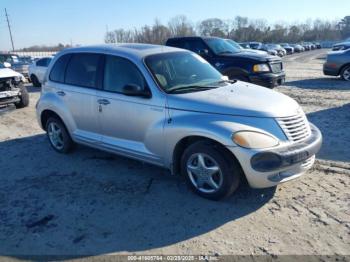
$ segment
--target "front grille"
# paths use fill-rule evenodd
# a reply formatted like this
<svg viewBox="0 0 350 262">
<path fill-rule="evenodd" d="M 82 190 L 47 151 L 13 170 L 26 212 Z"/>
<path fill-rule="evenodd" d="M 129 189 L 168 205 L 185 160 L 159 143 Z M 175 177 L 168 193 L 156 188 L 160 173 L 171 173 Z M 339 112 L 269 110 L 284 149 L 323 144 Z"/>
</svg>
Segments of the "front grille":
<svg viewBox="0 0 350 262">
<path fill-rule="evenodd" d="M 315 156 L 314 156 L 310 158 L 305 161 L 301 164 L 302 167 L 306 169 L 311 168 L 315 161 Z"/>
<path fill-rule="evenodd" d="M 299 114 L 292 117 L 278 118 L 277 121 L 284 132 L 288 139 L 289 140 L 293 142 L 298 142 L 303 140 L 307 138 L 311 135 L 311 131 L 310 126 L 306 117 L 304 113 Z"/>
<path fill-rule="evenodd" d="M 282 72 L 283 68 L 282 62 L 277 62 L 279 63 L 272 63 L 270 64 L 272 72 L 274 73 L 278 73 Z"/>
</svg>

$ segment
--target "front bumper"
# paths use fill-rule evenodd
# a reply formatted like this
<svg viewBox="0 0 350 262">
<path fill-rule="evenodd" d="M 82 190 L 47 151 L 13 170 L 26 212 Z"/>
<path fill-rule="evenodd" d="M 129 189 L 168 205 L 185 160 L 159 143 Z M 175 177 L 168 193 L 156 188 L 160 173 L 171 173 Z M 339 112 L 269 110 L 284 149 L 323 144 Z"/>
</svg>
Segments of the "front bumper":
<svg viewBox="0 0 350 262">
<path fill-rule="evenodd" d="M 286 75 L 284 71 L 283 71 L 279 73 L 266 73 L 250 75 L 249 77 L 251 82 L 254 84 L 260 85 L 266 87 L 273 88 L 280 85 L 284 84 Z"/>
<path fill-rule="evenodd" d="M 271 187 L 276 185 L 296 178 L 302 175 L 312 167 L 315 161 L 315 156 L 320 150 L 322 143 L 322 135 L 318 128 L 311 124 L 310 125 L 312 133 L 309 138 L 302 142 L 280 147 L 275 149 L 260 151 L 248 149 L 244 149 L 239 147 L 229 148 L 231 151 L 237 158 L 240 163 L 248 181 L 251 187 L 256 188 L 262 188 Z"/>
<path fill-rule="evenodd" d="M 339 74 L 339 68 L 338 68 L 334 66 L 330 66 L 329 64 L 325 63 L 323 67 L 323 71 L 324 75 L 333 76 L 338 76 Z"/>
<path fill-rule="evenodd" d="M 0 106 L 2 106 L 14 103 L 18 103 L 20 100 L 19 95 L 19 91 L 2 91 L 4 92 L 0 92 Z"/>
</svg>

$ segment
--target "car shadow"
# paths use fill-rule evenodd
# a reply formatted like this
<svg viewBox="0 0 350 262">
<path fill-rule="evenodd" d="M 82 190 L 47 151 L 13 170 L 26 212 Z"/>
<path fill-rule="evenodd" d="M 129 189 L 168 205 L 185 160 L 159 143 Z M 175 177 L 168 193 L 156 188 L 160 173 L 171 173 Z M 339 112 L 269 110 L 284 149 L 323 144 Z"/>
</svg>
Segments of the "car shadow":
<svg viewBox="0 0 350 262">
<path fill-rule="evenodd" d="M 37 93 L 41 92 L 41 88 L 39 87 L 35 87 L 32 85 L 26 85 L 27 91 L 30 93 Z"/>
<path fill-rule="evenodd" d="M 315 112 L 308 114 L 308 119 L 318 127 L 321 131 L 323 135 L 323 144 L 321 149 L 318 155 L 318 158 L 326 160 L 341 161 L 350 161 L 350 132 L 349 134 L 350 126 L 350 103 L 343 106 L 334 108 L 327 109 Z"/>
<path fill-rule="evenodd" d="M 209 201 L 192 194 L 181 178 L 173 176 L 166 170 L 136 161 L 80 146 L 70 155 L 61 155 L 51 149 L 44 134 L 35 136 L 0 142 L 0 164 L 2 168 L 0 175 L 0 255 L 23 259 L 48 260 L 52 259 L 56 260 L 121 252 L 135 252 L 168 246 L 200 236 L 252 213 L 264 206 L 274 195 L 276 188 L 258 190 L 251 189 L 245 184 L 230 198 L 220 202 Z"/>
<path fill-rule="evenodd" d="M 345 81 L 338 77 L 325 77 L 323 78 L 304 79 L 300 80 L 292 81 L 287 81 L 284 85 L 284 86 L 291 87 L 296 87 L 305 89 L 330 90 L 350 90 L 350 83 Z"/>
</svg>

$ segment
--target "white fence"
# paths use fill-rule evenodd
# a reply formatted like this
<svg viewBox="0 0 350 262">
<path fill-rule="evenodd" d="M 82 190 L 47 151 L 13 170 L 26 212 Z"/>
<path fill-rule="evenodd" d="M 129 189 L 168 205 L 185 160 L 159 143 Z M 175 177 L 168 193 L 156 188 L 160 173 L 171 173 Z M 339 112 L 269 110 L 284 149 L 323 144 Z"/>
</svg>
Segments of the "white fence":
<svg viewBox="0 0 350 262">
<path fill-rule="evenodd" d="M 40 52 L 42 51 L 38 51 L 36 52 L 10 52 L 13 54 L 17 54 L 19 56 L 30 56 L 36 58 L 46 57 L 55 55 L 57 52 L 44 51 Z"/>
</svg>

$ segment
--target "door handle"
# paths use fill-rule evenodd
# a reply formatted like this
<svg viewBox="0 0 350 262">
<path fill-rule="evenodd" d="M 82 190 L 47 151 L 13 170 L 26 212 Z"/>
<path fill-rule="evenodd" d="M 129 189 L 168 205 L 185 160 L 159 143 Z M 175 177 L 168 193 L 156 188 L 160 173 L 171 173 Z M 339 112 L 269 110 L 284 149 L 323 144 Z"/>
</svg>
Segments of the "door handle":
<svg viewBox="0 0 350 262">
<path fill-rule="evenodd" d="M 110 103 L 110 101 L 106 99 L 99 99 L 98 102 L 100 105 L 109 105 Z"/>
<path fill-rule="evenodd" d="M 58 90 L 57 95 L 61 96 L 65 96 L 66 95 L 64 91 L 59 91 Z"/>
</svg>

